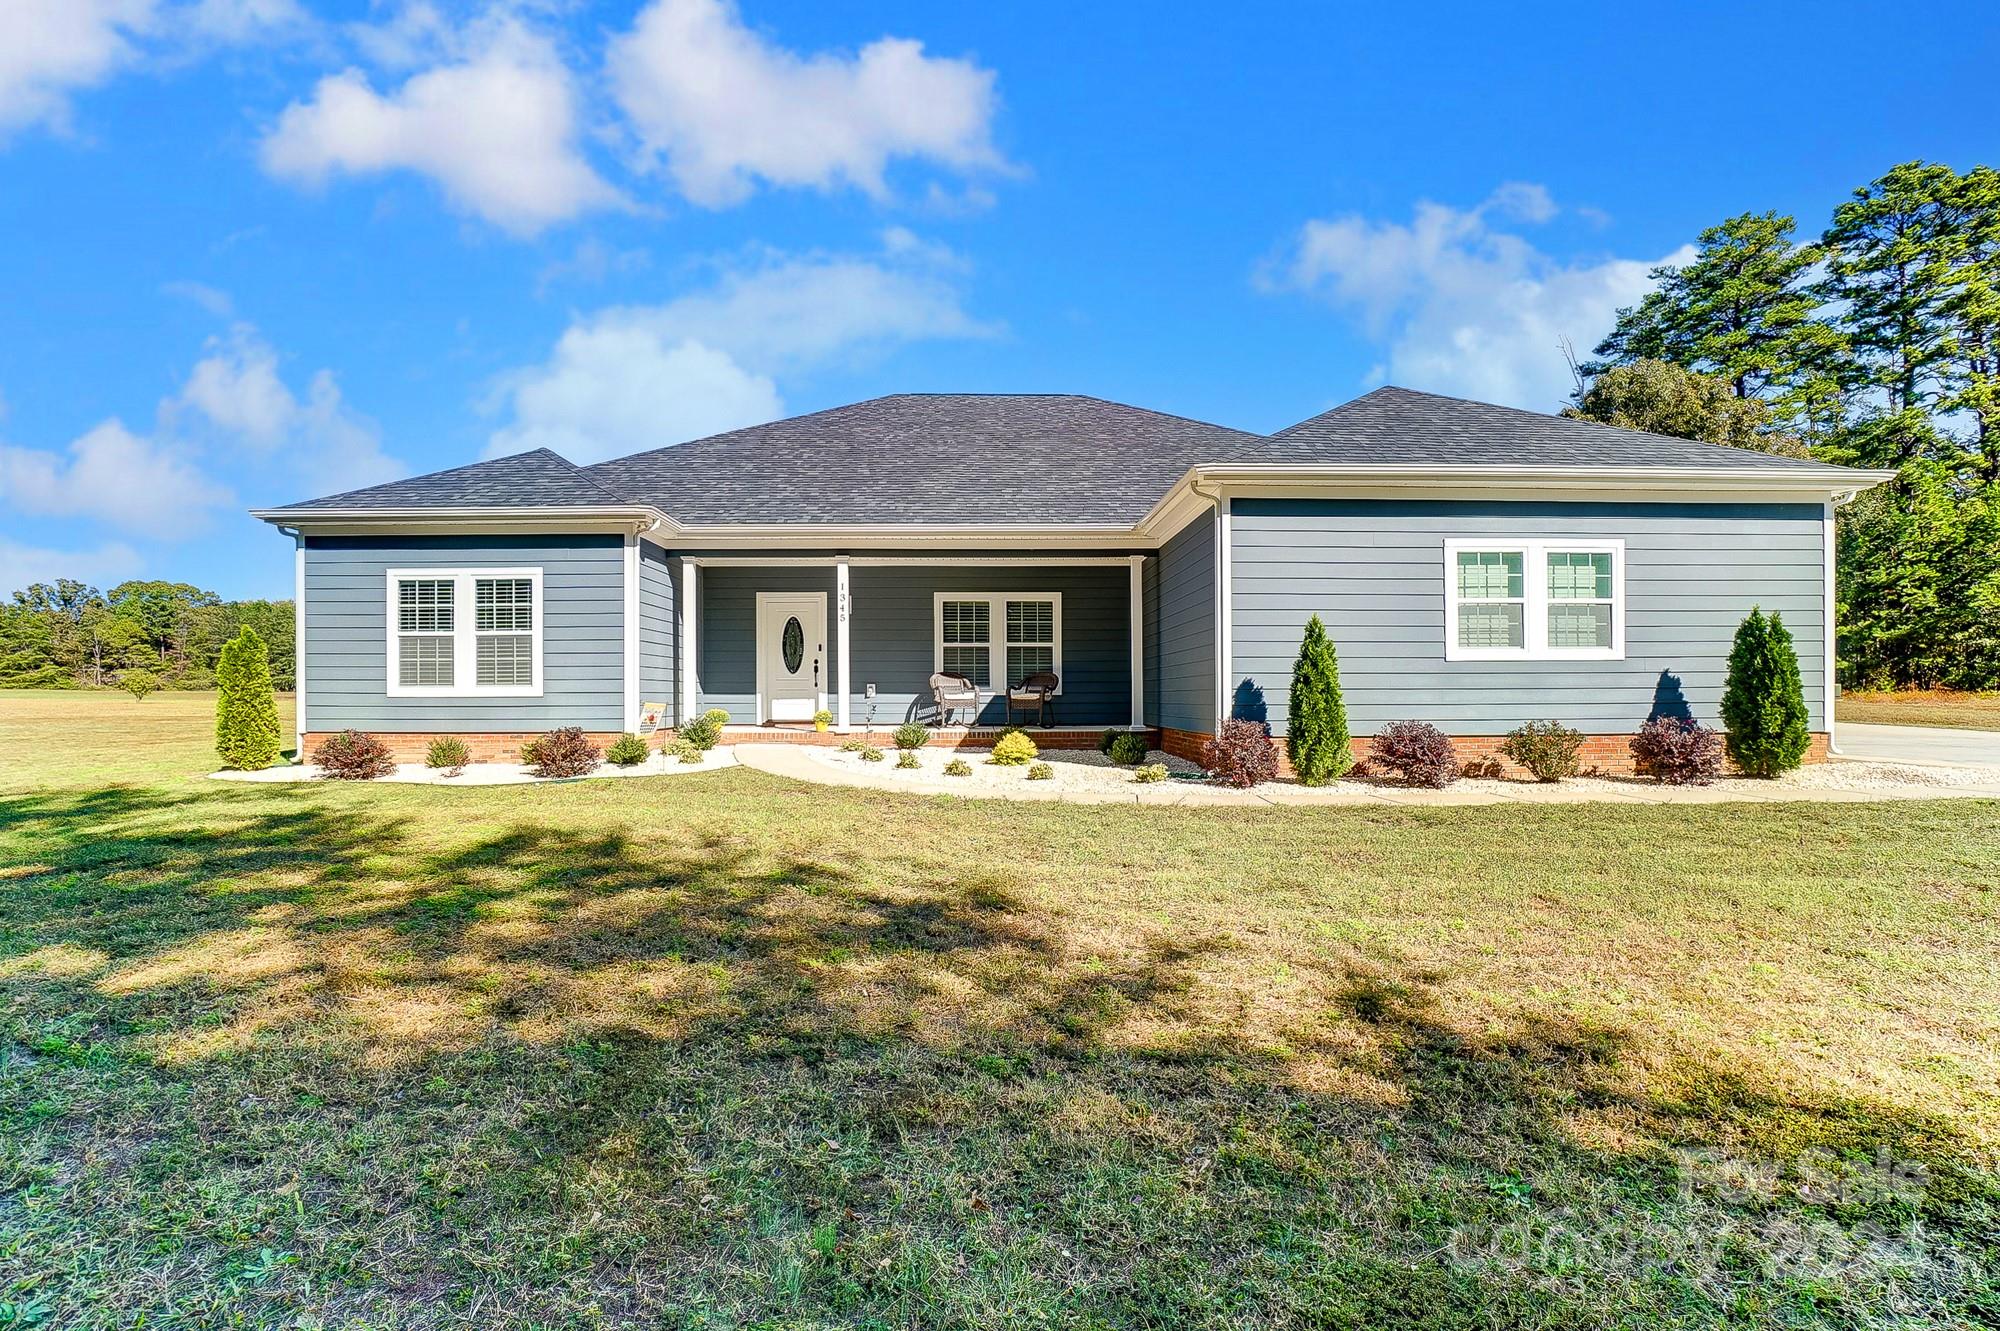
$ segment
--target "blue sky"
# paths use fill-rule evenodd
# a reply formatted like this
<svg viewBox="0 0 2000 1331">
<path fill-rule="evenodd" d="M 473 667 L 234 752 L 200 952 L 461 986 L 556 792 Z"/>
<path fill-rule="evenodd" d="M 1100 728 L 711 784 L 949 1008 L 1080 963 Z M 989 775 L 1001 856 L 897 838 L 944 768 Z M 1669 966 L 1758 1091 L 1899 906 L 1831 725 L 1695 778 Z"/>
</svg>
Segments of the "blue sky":
<svg viewBox="0 0 2000 1331">
<path fill-rule="evenodd" d="M 289 593 L 289 543 L 242 511 L 545 443 L 581 462 L 896 390 L 1079 391 L 1259 431 L 1280 428 L 1385 381 L 1554 410 L 1568 387 L 1560 340 L 1588 349 L 1656 265 L 1729 213 L 1775 207 L 1815 232 L 1837 200 L 1899 160 L 1994 161 L 1990 82 L 2000 44 L 1989 4 L 1934 4 L 1899 28 L 1875 6 L 1278 6 L 806 4 L 780 0 L 368 4 L 327 0 L 9 0 L 0 48 L 0 591 L 63 572 L 106 585 L 132 575 L 190 580 L 233 596 Z"/>
</svg>

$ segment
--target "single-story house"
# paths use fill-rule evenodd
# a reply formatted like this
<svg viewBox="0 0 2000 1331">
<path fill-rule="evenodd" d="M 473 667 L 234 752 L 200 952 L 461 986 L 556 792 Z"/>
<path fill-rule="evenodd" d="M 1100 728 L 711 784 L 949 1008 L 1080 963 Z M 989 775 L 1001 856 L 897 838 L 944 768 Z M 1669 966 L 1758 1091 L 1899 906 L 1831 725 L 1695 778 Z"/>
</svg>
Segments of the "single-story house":
<svg viewBox="0 0 2000 1331">
<path fill-rule="evenodd" d="M 1554 718 L 1591 736 L 1590 760 L 1617 764 L 1633 731 L 1659 710 L 1715 723 L 1733 630 L 1754 605 L 1783 614 L 1802 661 L 1817 757 L 1832 742 L 1834 507 L 1887 475 L 1387 387 L 1268 437 L 1079 395 L 908 394 L 884 397 L 582 467 L 543 449 L 255 513 L 295 538 L 300 743 L 349 727 L 374 733 L 411 757 L 438 734 L 462 735 L 480 757 L 510 756 L 529 735 L 571 724 L 606 738 L 725 709 L 734 734 L 814 741 L 813 714 L 830 711 L 834 738 L 933 719 L 933 674 L 969 676 L 978 693 L 971 725 L 945 732 L 943 742 L 982 743 L 1004 719 L 1005 689 L 1033 672 L 1059 679 L 1044 745 L 1091 744 L 1109 726 L 1148 730 L 1167 751 L 1192 756 L 1224 717 L 1249 717 L 1285 734 L 1288 678 L 1308 616 L 1319 614 L 1335 640 L 1356 748 L 1387 722 L 1426 720 L 1478 755 L 1522 721 Z"/>
</svg>

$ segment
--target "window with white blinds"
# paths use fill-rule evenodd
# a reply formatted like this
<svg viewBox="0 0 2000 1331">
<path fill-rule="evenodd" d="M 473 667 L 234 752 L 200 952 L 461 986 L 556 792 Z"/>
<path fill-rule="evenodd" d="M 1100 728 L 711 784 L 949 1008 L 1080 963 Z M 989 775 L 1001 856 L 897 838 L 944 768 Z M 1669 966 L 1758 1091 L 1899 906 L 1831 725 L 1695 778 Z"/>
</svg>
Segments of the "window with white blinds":
<svg viewBox="0 0 2000 1331">
<path fill-rule="evenodd" d="M 387 690 L 390 696 L 533 696 L 542 693 L 541 569 L 389 570 L 388 575 L 389 616 Z"/>
<path fill-rule="evenodd" d="M 1061 676 L 1061 596 L 1057 593 L 951 593 L 935 594 L 935 670 L 969 677 L 977 688 L 997 692 L 1018 684 L 1030 674 L 1051 673 Z"/>
<path fill-rule="evenodd" d="M 1623 659 L 1625 543 L 1615 540 L 1464 538 L 1444 542 L 1446 660 Z"/>
</svg>

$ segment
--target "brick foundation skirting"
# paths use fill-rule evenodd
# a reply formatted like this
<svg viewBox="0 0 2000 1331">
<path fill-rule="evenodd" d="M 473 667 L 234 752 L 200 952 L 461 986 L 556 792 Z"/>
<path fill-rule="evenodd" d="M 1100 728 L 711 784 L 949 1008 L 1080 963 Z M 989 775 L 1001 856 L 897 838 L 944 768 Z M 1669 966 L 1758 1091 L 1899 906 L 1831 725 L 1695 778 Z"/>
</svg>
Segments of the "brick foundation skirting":
<svg viewBox="0 0 2000 1331">
<path fill-rule="evenodd" d="M 1578 755 L 1583 769 L 1597 768 L 1614 775 L 1631 775 L 1634 771 L 1630 749 L 1631 735 L 1587 735 Z M 1450 739 L 1460 763 L 1490 759 L 1500 762 L 1505 776 L 1522 777 L 1529 774 L 1503 758 L 1499 752 L 1505 736 L 1455 736 Z M 1202 748 L 1211 736 L 1206 732 L 1162 728 L 1158 745 L 1169 754 L 1194 762 L 1202 762 Z M 1815 732 L 1804 762 L 1823 763 L 1829 758 L 1829 736 Z M 1352 737 L 1351 746 L 1357 761 L 1367 758 L 1371 744 L 1369 736 Z M 1292 775 L 1282 739 L 1273 738 L 1282 775 Z"/>
<path fill-rule="evenodd" d="M 473 762 L 519 762 L 521 746 L 540 732 L 490 733 L 458 732 L 369 732 L 384 743 L 398 762 L 423 762 L 431 741 L 449 734 L 463 740 Z M 809 728 L 729 726 L 723 730 L 722 743 L 772 743 L 835 746 L 856 738 L 879 747 L 891 747 L 894 741 L 893 730 L 852 731 L 844 734 L 833 731 L 820 732 Z M 1039 748 L 1055 750 L 1089 750 L 1097 748 L 1105 727 L 1028 730 Z M 1001 727 L 931 729 L 929 746 L 946 749 L 989 749 L 1002 732 Z M 619 738 L 618 732 L 589 733 L 590 741 L 601 749 Z M 305 735 L 305 752 L 308 757 L 329 734 L 325 731 Z M 644 735 L 650 744 L 672 734 L 669 728 Z"/>
</svg>

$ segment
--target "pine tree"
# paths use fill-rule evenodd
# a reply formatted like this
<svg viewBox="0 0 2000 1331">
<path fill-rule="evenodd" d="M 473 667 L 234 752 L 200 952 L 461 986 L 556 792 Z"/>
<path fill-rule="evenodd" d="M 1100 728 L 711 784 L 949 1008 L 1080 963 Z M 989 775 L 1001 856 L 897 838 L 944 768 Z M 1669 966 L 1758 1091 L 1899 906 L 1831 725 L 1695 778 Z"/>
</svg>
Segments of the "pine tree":
<svg viewBox="0 0 2000 1331">
<path fill-rule="evenodd" d="M 1305 785 L 1319 785 L 1338 778 L 1351 769 L 1354 761 L 1341 691 L 1336 650 L 1318 615 L 1310 617 L 1291 679 L 1287 733 L 1287 755 L 1296 775 Z"/>
<path fill-rule="evenodd" d="M 258 770 L 272 766 L 280 755 L 280 734 L 267 649 L 259 636 L 247 626 L 223 648 L 215 670 L 217 686 L 216 748 L 227 769 Z"/>
<path fill-rule="evenodd" d="M 1735 632 L 1721 707 L 1729 758 L 1748 775 L 1769 778 L 1800 766 L 1811 740 L 1799 664 L 1792 637 L 1776 612 L 1766 618 L 1756 606 Z"/>
</svg>

